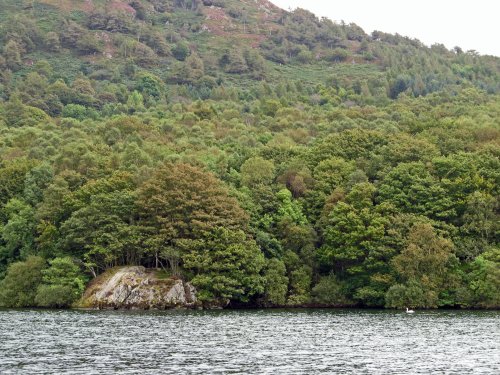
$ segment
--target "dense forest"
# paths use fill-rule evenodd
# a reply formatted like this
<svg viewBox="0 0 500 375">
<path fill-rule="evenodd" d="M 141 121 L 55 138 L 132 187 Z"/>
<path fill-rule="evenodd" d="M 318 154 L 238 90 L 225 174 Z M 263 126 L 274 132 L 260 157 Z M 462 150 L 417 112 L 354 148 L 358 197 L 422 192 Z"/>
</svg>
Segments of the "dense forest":
<svg viewBox="0 0 500 375">
<path fill-rule="evenodd" d="M 500 308 L 500 188 L 500 58 L 440 45 L 426 46 L 417 40 L 376 31 L 369 35 L 356 25 L 321 19 L 302 9 L 286 13 L 265 0 L 126 0 L 36 1 L 0 0 L 0 306 L 71 307 L 91 279 L 116 266 L 137 265 L 161 269 L 171 277 L 193 282 L 203 303 L 224 306 L 320 306 Z"/>
</svg>

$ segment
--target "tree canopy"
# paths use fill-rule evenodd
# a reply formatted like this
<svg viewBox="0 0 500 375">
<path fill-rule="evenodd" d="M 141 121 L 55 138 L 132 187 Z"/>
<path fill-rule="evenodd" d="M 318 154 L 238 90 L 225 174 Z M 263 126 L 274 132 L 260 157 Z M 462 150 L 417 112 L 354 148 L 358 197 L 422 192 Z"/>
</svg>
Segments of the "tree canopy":
<svg viewBox="0 0 500 375">
<path fill-rule="evenodd" d="M 499 294 L 500 78 L 498 58 L 438 46 L 428 47 L 413 39 L 376 31 L 369 35 L 354 24 L 336 23 L 300 9 L 291 12 L 242 1 L 133 1 L 122 7 L 113 2 L 58 2 L 3 2 L 0 18 L 0 284 L 0 306 L 70 307 L 89 280 L 116 266 L 139 265 L 164 271 L 167 276 L 192 282 L 205 306 L 299 306 L 456 307 L 499 308 Z"/>
</svg>

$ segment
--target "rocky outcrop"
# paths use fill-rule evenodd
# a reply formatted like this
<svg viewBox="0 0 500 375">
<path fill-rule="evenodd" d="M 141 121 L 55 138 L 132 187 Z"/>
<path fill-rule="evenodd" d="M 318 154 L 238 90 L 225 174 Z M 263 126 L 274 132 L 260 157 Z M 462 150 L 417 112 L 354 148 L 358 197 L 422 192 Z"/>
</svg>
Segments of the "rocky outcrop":
<svg viewBox="0 0 500 375">
<path fill-rule="evenodd" d="M 161 278 L 156 270 L 150 270 L 140 266 L 116 268 L 109 270 L 90 283 L 78 305 L 80 307 L 106 309 L 150 309 L 191 308 L 199 307 L 196 297 L 196 290 L 191 284 L 175 278 Z"/>
</svg>

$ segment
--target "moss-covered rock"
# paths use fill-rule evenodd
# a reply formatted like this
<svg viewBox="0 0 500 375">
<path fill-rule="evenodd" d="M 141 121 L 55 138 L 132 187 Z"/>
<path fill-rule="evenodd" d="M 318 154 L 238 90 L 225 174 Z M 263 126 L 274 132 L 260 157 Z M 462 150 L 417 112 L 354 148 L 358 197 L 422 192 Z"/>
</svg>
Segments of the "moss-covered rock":
<svg viewBox="0 0 500 375">
<path fill-rule="evenodd" d="M 150 270 L 140 266 L 122 267 L 110 269 L 92 281 L 88 286 L 81 300 L 77 303 L 77 307 L 107 309 L 157 309 L 180 308 L 193 308 L 198 307 L 195 288 L 190 284 L 179 279 L 169 278 L 157 278 L 157 270 Z"/>
</svg>

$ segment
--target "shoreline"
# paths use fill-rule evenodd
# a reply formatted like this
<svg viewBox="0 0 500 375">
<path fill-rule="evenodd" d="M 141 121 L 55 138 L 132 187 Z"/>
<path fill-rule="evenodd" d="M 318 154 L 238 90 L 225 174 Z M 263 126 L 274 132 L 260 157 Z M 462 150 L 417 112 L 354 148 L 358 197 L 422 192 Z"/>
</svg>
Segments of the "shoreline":
<svg viewBox="0 0 500 375">
<path fill-rule="evenodd" d="M 330 310 L 333 311 L 347 310 L 368 311 L 406 312 L 404 308 L 400 309 L 379 307 L 330 306 L 291 306 L 269 307 L 259 307 L 255 306 L 220 308 L 195 308 L 179 307 L 162 309 L 154 308 L 145 309 L 141 308 L 98 308 L 78 307 L 56 308 L 30 307 L 22 307 L 16 308 L 0 306 L 0 311 L 26 311 L 30 310 L 43 311 L 96 311 L 109 312 L 113 311 L 120 312 L 154 312 L 197 311 L 211 312 L 216 311 L 277 311 L 281 310 L 296 311 Z M 451 311 L 475 311 L 479 312 L 484 311 L 492 311 L 500 312 L 500 307 L 494 308 L 477 308 L 471 307 L 465 308 L 455 307 L 445 307 L 441 308 L 417 308 L 415 313 L 422 312 Z"/>
</svg>

